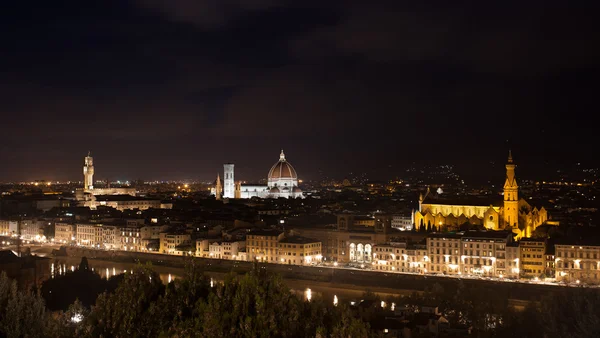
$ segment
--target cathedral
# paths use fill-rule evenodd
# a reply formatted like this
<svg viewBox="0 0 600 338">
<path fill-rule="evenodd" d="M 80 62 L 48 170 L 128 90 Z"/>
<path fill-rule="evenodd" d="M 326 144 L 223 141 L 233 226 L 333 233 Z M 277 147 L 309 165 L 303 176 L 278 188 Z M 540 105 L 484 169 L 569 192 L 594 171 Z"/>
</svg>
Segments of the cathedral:
<svg viewBox="0 0 600 338">
<path fill-rule="evenodd" d="M 506 176 L 502 199 L 487 201 L 451 201 L 434 196 L 428 188 L 424 197 L 421 193 L 419 200 L 419 208 L 414 213 L 413 220 L 416 228 L 427 227 L 458 229 L 462 224 L 467 223 L 474 225 L 479 225 L 491 230 L 513 229 L 517 239 L 531 236 L 535 228 L 548 220 L 548 215 L 545 208 L 532 207 L 526 200 L 518 197 L 518 187 L 515 175 L 515 166 L 510 150 L 506 167 Z"/>
<path fill-rule="evenodd" d="M 215 199 L 228 198 L 239 198 L 246 199 L 254 197 L 263 198 L 305 198 L 302 192 L 298 185 L 298 176 L 293 166 L 286 160 L 283 150 L 281 150 L 279 161 L 272 166 L 267 177 L 267 185 L 259 185 L 255 184 L 249 185 L 243 184 L 234 181 L 234 164 L 228 163 L 224 165 L 224 171 L 223 182 L 221 182 L 221 178 L 218 174 L 215 185 L 211 190 L 211 194 L 217 197 Z"/>
</svg>

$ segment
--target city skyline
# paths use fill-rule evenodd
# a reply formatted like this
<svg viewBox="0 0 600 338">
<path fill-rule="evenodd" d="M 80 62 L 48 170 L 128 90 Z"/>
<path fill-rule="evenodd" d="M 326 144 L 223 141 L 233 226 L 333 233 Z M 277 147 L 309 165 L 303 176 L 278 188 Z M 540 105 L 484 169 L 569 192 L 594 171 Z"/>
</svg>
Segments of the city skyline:
<svg viewBox="0 0 600 338">
<path fill-rule="evenodd" d="M 399 176 L 410 165 L 451 164 L 468 180 L 479 181 L 501 174 L 508 149 L 513 149 L 519 177 L 545 177 L 557 169 L 579 163 L 587 167 L 598 167 L 598 158 L 590 156 L 588 144 L 594 144 L 593 124 L 583 118 L 598 105 L 594 99 L 600 58 L 594 46 L 596 26 L 592 10 L 581 4 L 547 3 L 540 5 L 509 1 L 498 4 L 404 4 L 393 1 L 362 2 L 358 1 L 305 2 L 253 0 L 241 4 L 230 1 L 111 0 L 90 4 L 67 0 L 61 6 L 39 1 L 25 4 L 15 3 L 0 15 L 0 28 L 7 33 L 0 61 L 4 69 L 0 85 L 1 114 L 0 181 L 80 180 L 81 157 L 91 149 L 98 159 L 99 178 L 154 179 L 212 179 L 224 163 L 235 162 L 242 179 L 253 181 L 265 176 L 280 148 L 284 148 L 304 180 L 319 179 L 319 171 L 338 179 L 352 172 L 366 173 L 375 180 Z"/>
<path fill-rule="evenodd" d="M 504 160 L 487 162 L 484 169 L 477 175 L 465 173 L 465 167 L 449 163 L 408 163 L 401 167 L 392 168 L 391 166 L 382 170 L 372 170 L 368 172 L 351 171 L 334 175 L 329 175 L 320 170 L 309 175 L 299 175 L 300 181 L 313 181 L 332 180 L 341 181 L 345 179 L 351 180 L 356 179 L 372 181 L 384 181 L 398 179 L 406 179 L 415 178 L 415 170 L 423 172 L 426 176 L 440 169 L 448 170 L 454 176 L 458 175 L 465 184 L 483 185 L 490 184 L 497 186 L 493 179 L 499 171 L 503 171 L 506 160 L 506 156 Z M 223 165 L 227 163 L 236 165 L 236 182 L 249 183 L 255 183 L 266 182 L 266 174 L 268 170 L 255 176 L 248 174 L 253 168 L 245 163 L 239 164 L 235 162 L 229 161 L 216 168 L 215 177 L 195 175 L 175 177 L 149 177 L 144 173 L 130 175 L 114 173 L 114 168 L 109 167 L 106 174 L 106 167 L 100 162 L 102 170 L 99 175 L 95 176 L 94 182 L 124 183 L 139 180 L 150 182 L 183 182 L 214 183 L 216 175 L 223 175 Z M 598 168 L 589 167 L 581 163 L 563 163 L 556 172 L 547 166 L 543 176 L 531 168 L 523 171 L 526 175 L 520 174 L 520 179 L 540 181 L 556 179 L 559 172 L 569 176 L 573 175 L 575 167 L 579 172 L 575 173 L 576 177 L 571 177 L 572 181 L 580 181 L 582 172 L 588 171 L 587 179 L 598 176 L 591 171 L 597 172 Z M 85 165 L 88 157 L 81 157 L 85 159 L 79 163 L 78 170 L 69 167 L 69 174 L 58 175 L 54 172 L 50 172 L 47 176 L 16 180 L 4 180 L 0 179 L 0 183 L 53 182 L 84 182 L 85 178 L 81 171 L 81 165 Z M 89 150 L 86 156 L 96 157 Z M 517 167 L 521 173 L 520 162 Z"/>
</svg>

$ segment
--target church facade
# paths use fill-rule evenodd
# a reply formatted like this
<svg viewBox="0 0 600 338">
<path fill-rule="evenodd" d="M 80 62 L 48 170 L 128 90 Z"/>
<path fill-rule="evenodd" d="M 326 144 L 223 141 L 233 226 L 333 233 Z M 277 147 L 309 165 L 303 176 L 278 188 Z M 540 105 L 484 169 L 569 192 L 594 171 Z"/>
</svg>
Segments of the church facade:
<svg viewBox="0 0 600 338">
<path fill-rule="evenodd" d="M 237 198 L 248 199 L 253 197 L 264 198 L 304 198 L 302 191 L 298 186 L 298 176 L 293 166 L 286 160 L 283 150 L 281 150 L 279 161 L 272 166 L 267 176 L 267 185 L 251 184 L 243 184 L 234 180 L 234 165 L 229 163 L 224 165 L 224 177 L 222 183 L 219 174 L 215 184 L 210 193 L 218 199 L 225 198 Z"/>
<path fill-rule="evenodd" d="M 535 229 L 548 220 L 548 214 L 544 207 L 539 208 L 531 206 L 526 200 L 518 197 L 518 187 L 515 175 L 515 165 L 510 151 L 506 167 L 506 177 L 503 189 L 503 200 L 471 203 L 461 203 L 454 201 L 449 201 L 435 198 L 428 188 L 427 193 L 419 196 L 419 208 L 414 213 L 413 219 L 416 228 L 426 227 L 431 228 L 435 226 L 437 228 L 458 229 L 462 224 L 469 223 L 473 225 L 479 225 L 491 230 L 497 230 L 510 229 L 517 235 L 517 239 L 525 237 L 530 237 Z"/>
</svg>

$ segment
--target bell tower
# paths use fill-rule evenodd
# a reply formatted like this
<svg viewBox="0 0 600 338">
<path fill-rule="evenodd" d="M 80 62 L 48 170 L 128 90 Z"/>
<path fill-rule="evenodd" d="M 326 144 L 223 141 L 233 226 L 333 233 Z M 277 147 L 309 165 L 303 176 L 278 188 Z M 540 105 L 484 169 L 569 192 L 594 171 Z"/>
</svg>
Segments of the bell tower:
<svg viewBox="0 0 600 338">
<path fill-rule="evenodd" d="M 221 182 L 220 176 L 219 173 L 216 180 L 215 189 L 215 199 L 217 200 L 221 200 L 222 198 L 222 192 L 223 190 Z"/>
<path fill-rule="evenodd" d="M 509 149 L 508 161 L 506 165 L 506 180 L 504 186 L 504 205 L 503 209 L 504 221 L 505 225 L 509 225 L 514 228 L 517 228 L 518 224 L 518 217 L 519 213 L 518 208 L 518 187 L 515 176 L 515 169 L 516 165 L 514 164 L 511 151 Z"/>
<path fill-rule="evenodd" d="M 224 175 L 223 194 L 223 198 L 235 198 L 235 192 L 234 169 L 234 164 L 230 163 L 226 163 L 228 164 L 224 164 Z"/>
<path fill-rule="evenodd" d="M 93 184 L 93 178 L 94 172 L 93 159 L 91 156 L 91 152 L 88 152 L 88 154 L 84 159 L 83 173 L 84 175 L 84 192 L 88 192 L 94 189 Z"/>
</svg>

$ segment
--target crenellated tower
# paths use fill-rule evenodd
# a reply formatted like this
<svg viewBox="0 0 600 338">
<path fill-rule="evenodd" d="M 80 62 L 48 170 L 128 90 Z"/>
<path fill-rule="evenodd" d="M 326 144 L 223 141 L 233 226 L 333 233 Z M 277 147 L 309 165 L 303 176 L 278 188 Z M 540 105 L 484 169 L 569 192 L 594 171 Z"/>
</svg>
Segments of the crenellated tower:
<svg viewBox="0 0 600 338">
<path fill-rule="evenodd" d="M 504 205 L 503 209 L 504 221 L 505 225 L 509 225 L 514 228 L 518 228 L 518 218 L 519 214 L 518 205 L 518 187 L 515 176 L 515 169 L 516 165 L 514 164 L 511 151 L 509 149 L 508 161 L 506 165 L 506 180 L 504 186 Z"/>
<path fill-rule="evenodd" d="M 84 159 L 83 173 L 84 175 L 84 192 L 88 192 L 94 189 L 93 185 L 94 183 L 93 179 L 94 171 L 93 159 L 91 156 L 91 152 L 88 152 L 88 154 Z"/>
</svg>

